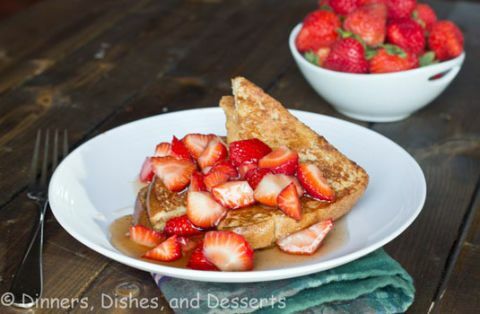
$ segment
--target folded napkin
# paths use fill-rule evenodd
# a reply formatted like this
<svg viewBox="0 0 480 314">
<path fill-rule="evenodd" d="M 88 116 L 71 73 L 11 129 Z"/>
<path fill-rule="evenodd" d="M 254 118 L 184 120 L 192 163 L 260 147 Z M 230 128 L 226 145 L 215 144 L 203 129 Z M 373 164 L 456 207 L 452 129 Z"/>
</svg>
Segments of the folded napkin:
<svg viewBox="0 0 480 314">
<path fill-rule="evenodd" d="M 189 281 L 162 276 L 158 274 L 153 274 L 154 279 L 173 310 L 177 313 L 293 313 L 301 312 L 306 313 L 398 313 L 405 312 L 412 303 L 415 291 L 412 278 L 401 266 L 381 249 L 364 257 L 333 269 L 301 277 L 268 282 L 250 283 L 216 283 Z"/>
</svg>

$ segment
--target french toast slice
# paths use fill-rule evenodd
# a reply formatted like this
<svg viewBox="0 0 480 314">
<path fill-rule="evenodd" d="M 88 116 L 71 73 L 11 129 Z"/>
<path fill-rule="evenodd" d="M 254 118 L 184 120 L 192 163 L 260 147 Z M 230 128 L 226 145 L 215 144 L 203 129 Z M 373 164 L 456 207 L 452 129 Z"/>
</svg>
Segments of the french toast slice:
<svg viewBox="0 0 480 314">
<path fill-rule="evenodd" d="M 243 77 L 237 77 L 232 80 L 233 97 L 229 96 L 222 97 L 220 105 L 226 113 L 227 142 L 253 138 L 258 138 L 273 148 L 284 145 L 298 152 L 301 162 L 311 162 L 318 166 L 329 183 L 336 193 L 336 200 L 331 203 L 316 200 L 306 197 L 302 197 L 302 217 L 299 222 L 287 216 L 277 209 L 259 205 L 229 211 L 217 228 L 221 230 L 230 230 L 243 235 L 254 249 L 264 248 L 273 245 L 275 241 L 307 227 L 319 221 L 331 218 L 335 220 L 348 213 L 363 194 L 368 184 L 368 174 L 363 169 L 340 152 L 326 140 L 296 118 L 276 100 L 267 94 L 260 88 Z"/>
</svg>

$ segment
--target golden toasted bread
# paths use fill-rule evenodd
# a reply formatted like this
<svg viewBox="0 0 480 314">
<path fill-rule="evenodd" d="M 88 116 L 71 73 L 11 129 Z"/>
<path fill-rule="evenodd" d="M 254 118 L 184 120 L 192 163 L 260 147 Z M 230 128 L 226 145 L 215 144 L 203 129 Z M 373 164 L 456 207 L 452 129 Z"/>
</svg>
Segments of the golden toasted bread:
<svg viewBox="0 0 480 314">
<path fill-rule="evenodd" d="M 173 217 L 181 216 L 186 213 L 186 198 L 184 193 L 178 193 L 169 191 L 165 186 L 161 180 L 155 177 L 148 187 L 146 195 L 145 207 L 147 208 L 147 213 L 151 224 L 155 230 L 162 231 L 167 220 Z"/>
<path fill-rule="evenodd" d="M 336 201 L 331 203 L 314 200 L 306 197 L 302 197 L 302 217 L 299 222 L 287 216 L 277 209 L 257 205 L 236 210 L 229 211 L 225 219 L 219 224 L 218 229 L 223 230 L 230 230 L 243 235 L 254 249 L 267 247 L 275 243 L 275 241 L 319 221 L 327 219 L 338 219 L 349 211 L 363 194 L 368 184 L 368 176 L 365 170 L 342 154 L 323 137 L 316 133 L 292 115 L 278 102 L 253 83 L 242 77 L 232 79 L 232 84 L 234 97 L 228 96 L 223 96 L 219 105 L 224 109 L 227 119 L 227 142 L 253 138 L 258 138 L 273 148 L 284 145 L 298 152 L 301 162 L 310 162 L 317 165 L 336 193 Z"/>
</svg>

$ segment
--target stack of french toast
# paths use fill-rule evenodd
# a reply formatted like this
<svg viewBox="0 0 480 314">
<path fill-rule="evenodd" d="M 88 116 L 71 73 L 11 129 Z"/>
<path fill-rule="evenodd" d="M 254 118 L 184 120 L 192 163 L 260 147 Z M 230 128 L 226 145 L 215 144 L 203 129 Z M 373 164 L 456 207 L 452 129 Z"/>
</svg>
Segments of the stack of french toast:
<svg viewBox="0 0 480 314">
<path fill-rule="evenodd" d="M 216 225 L 217 230 L 231 231 L 244 237 L 252 249 L 266 248 L 295 233 L 325 220 L 336 220 L 349 212 L 365 191 L 368 183 L 368 176 L 365 170 L 341 153 L 323 137 L 297 119 L 280 103 L 244 77 L 237 77 L 232 80 L 233 96 L 223 96 L 219 104 L 226 114 L 226 145 L 239 141 L 251 139 L 258 139 L 273 149 L 282 147 L 286 147 L 298 153 L 298 162 L 316 166 L 320 171 L 333 193 L 331 198 L 318 198 L 306 193 L 299 198 L 301 209 L 301 216 L 293 217 L 275 207 L 256 202 L 250 205 L 226 211 Z M 166 223 L 173 218 L 187 214 L 187 193 L 170 190 L 162 179 L 155 175 L 149 184 L 139 191 L 133 217 L 134 224 L 146 226 L 160 232 L 164 230 Z"/>
</svg>

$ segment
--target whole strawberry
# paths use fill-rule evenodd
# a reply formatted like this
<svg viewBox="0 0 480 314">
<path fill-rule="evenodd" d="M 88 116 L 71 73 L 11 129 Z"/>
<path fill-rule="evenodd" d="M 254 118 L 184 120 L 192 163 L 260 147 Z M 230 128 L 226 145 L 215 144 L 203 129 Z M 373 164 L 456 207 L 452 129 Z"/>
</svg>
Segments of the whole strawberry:
<svg viewBox="0 0 480 314">
<path fill-rule="evenodd" d="M 296 39 L 296 44 L 297 48 L 300 52 L 313 51 L 317 51 L 321 48 L 330 46 L 334 42 L 335 42 L 338 36 L 337 29 L 341 27 L 340 21 L 337 15 L 333 12 L 322 10 L 317 10 L 307 15 L 304 20 L 302 28 Z"/>
<path fill-rule="evenodd" d="M 437 58 L 441 61 L 451 59 L 456 57 L 463 52 L 463 43 L 464 41 L 463 36 L 459 28 L 451 21 L 443 20 L 435 23 L 431 26 L 430 33 L 428 41 L 430 49 L 434 51 Z"/>
<path fill-rule="evenodd" d="M 416 54 L 420 54 L 424 50 L 425 46 L 425 39 L 423 29 L 420 25 L 413 20 L 409 18 L 404 18 L 395 20 L 394 20 L 388 24 L 387 29 L 387 40 L 391 43 L 397 45 L 405 50 Z"/>
<path fill-rule="evenodd" d="M 336 13 L 340 15 L 346 15 L 352 12 L 359 6 L 358 2 L 360 1 L 358 0 L 329 0 L 328 3 L 335 12 Z"/>
<path fill-rule="evenodd" d="M 377 46 L 383 43 L 385 38 L 386 30 L 387 9 L 385 4 L 379 3 L 372 4 L 368 4 L 358 8 L 347 16 L 344 22 L 344 28 L 362 38 L 365 43 L 370 46 Z"/>
<path fill-rule="evenodd" d="M 429 30 L 432 25 L 437 21 L 437 17 L 434 11 L 428 4 L 418 3 L 413 13 L 414 18 L 424 29 Z"/>
<path fill-rule="evenodd" d="M 416 6 L 416 0 L 387 0 L 388 13 L 388 17 L 393 19 L 404 18 L 410 17 Z"/>
<path fill-rule="evenodd" d="M 387 44 L 382 48 L 379 49 L 374 57 L 370 60 L 369 64 L 370 68 L 369 69 L 371 73 L 385 73 L 401 71 L 408 70 L 413 68 L 418 67 L 418 59 L 416 55 L 411 53 L 406 52 L 397 46 Z"/>
<path fill-rule="evenodd" d="M 355 73 L 368 73 L 368 63 L 365 57 L 365 51 L 363 46 L 358 40 L 351 38 L 346 38 L 338 41 L 332 45 L 331 50 L 324 63 L 324 67 L 331 70 L 344 72 Z"/>
</svg>

